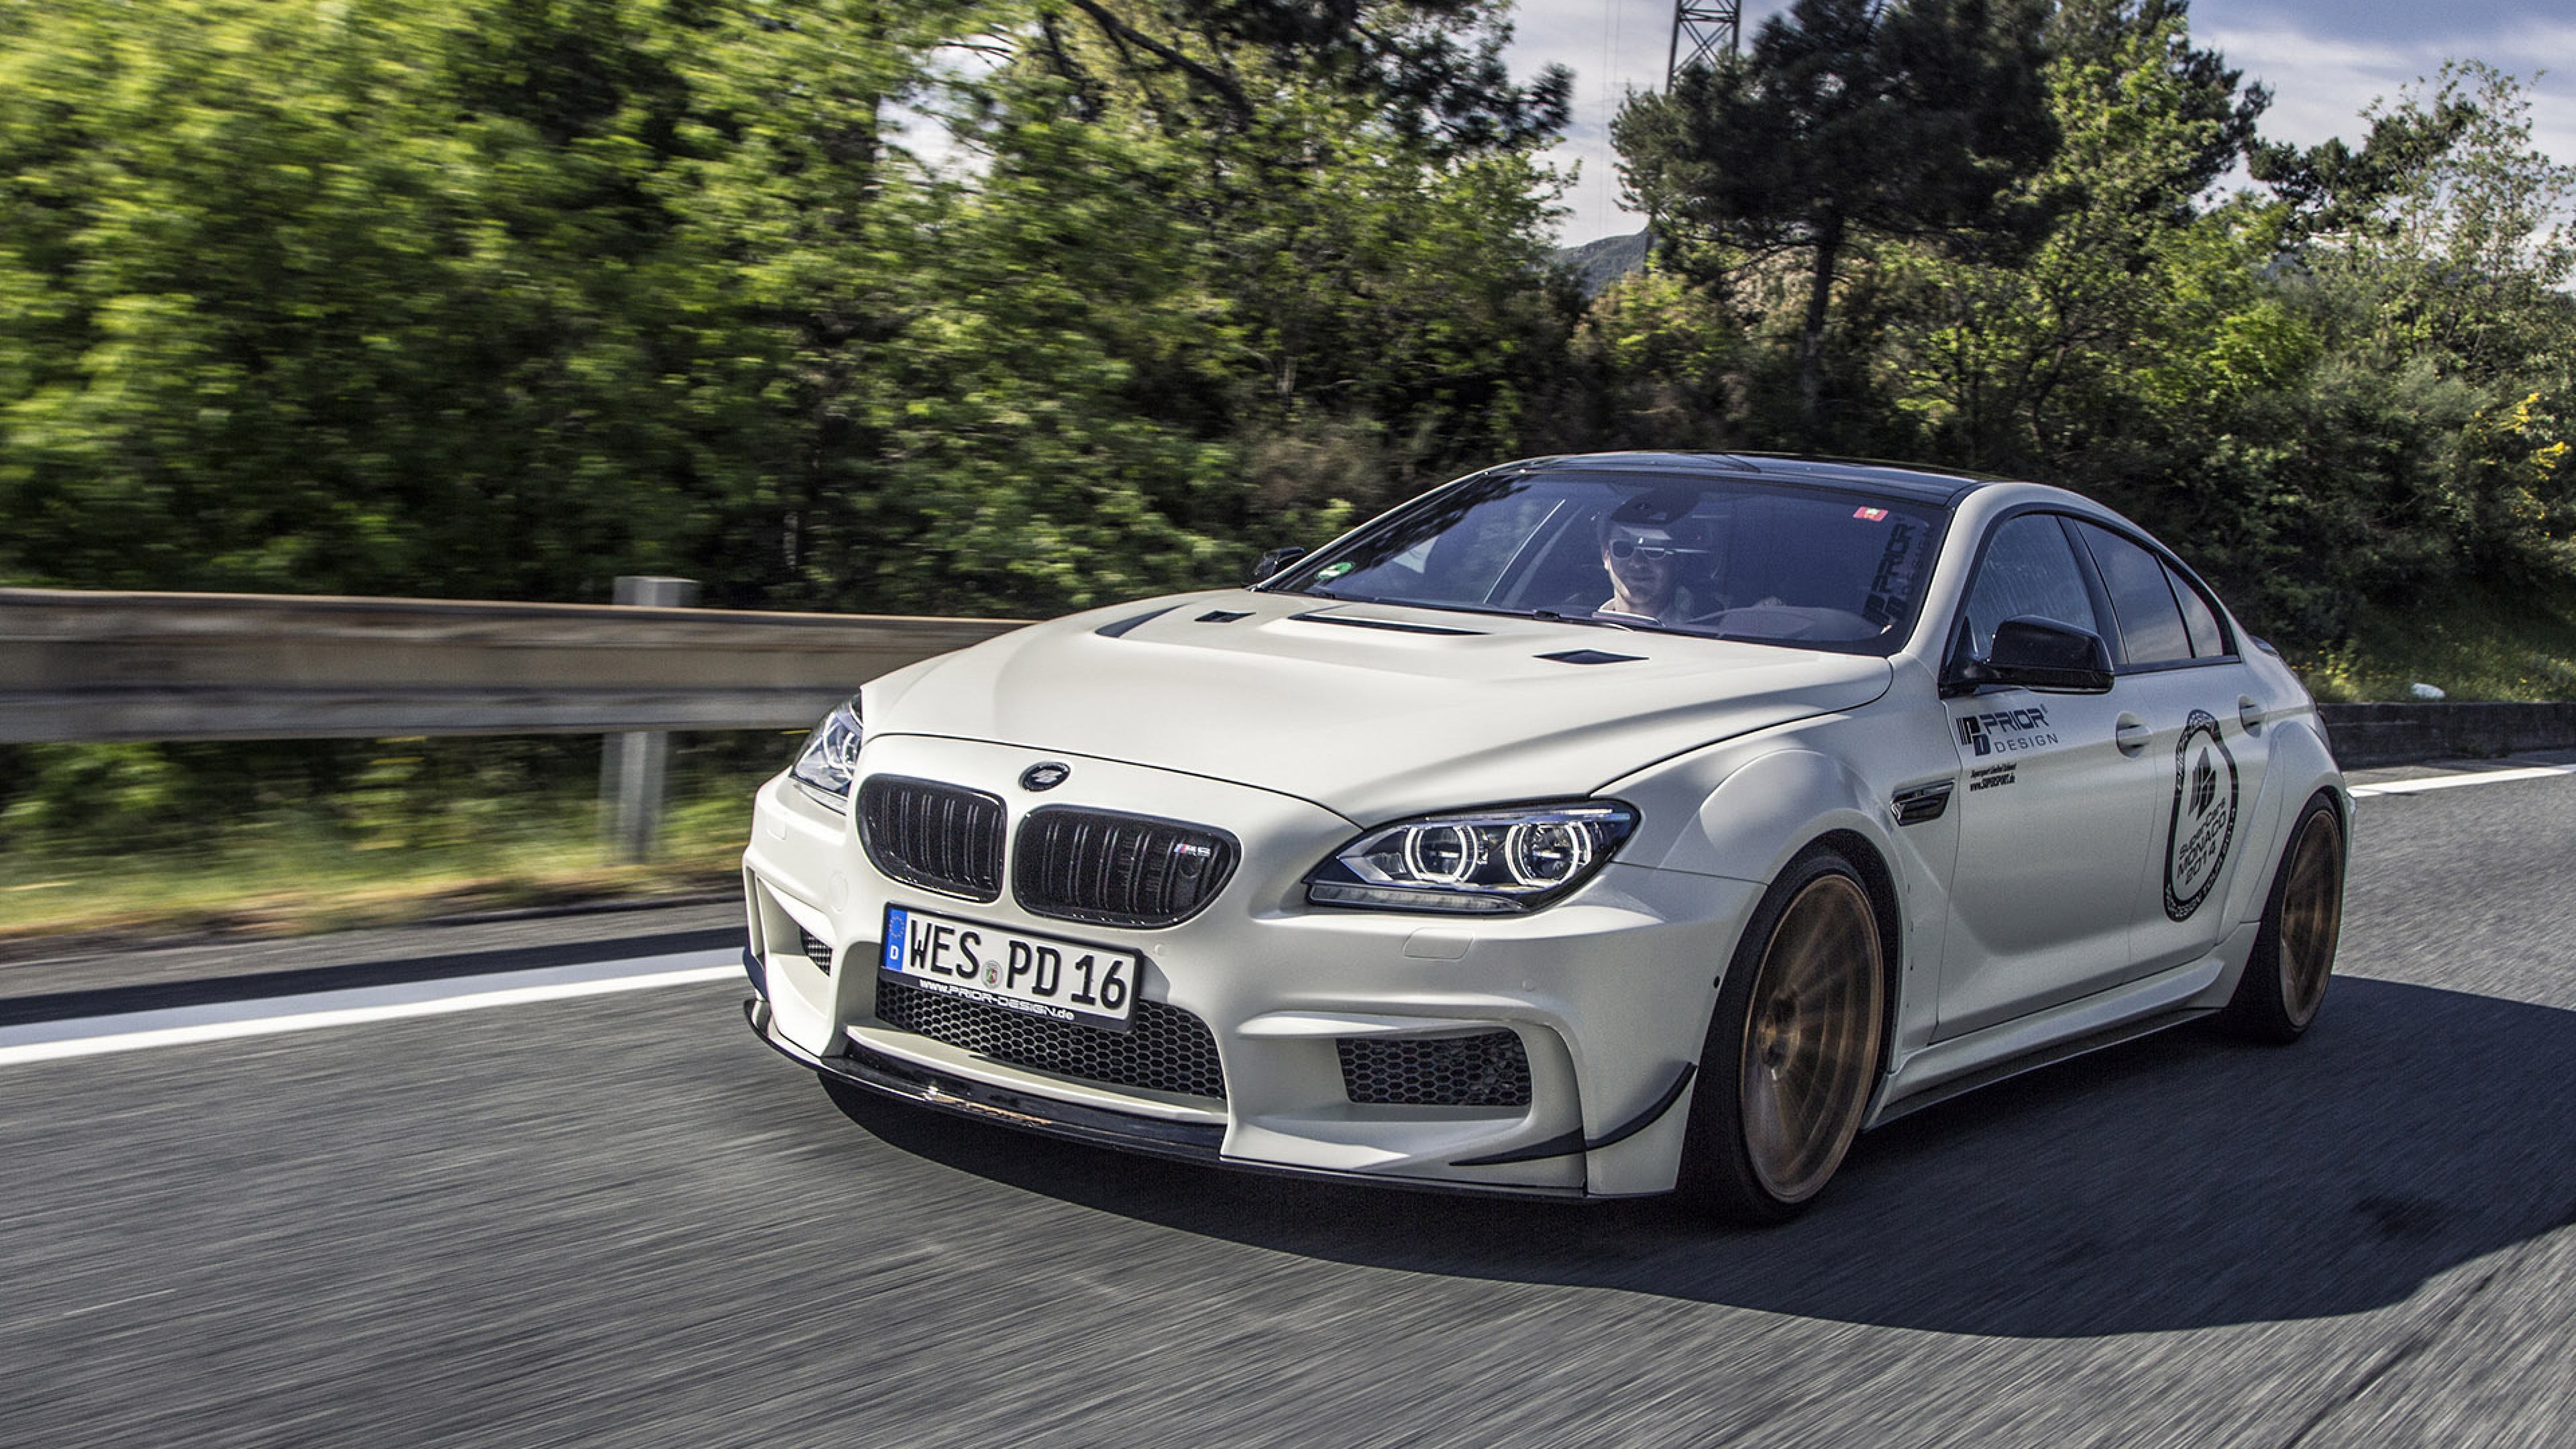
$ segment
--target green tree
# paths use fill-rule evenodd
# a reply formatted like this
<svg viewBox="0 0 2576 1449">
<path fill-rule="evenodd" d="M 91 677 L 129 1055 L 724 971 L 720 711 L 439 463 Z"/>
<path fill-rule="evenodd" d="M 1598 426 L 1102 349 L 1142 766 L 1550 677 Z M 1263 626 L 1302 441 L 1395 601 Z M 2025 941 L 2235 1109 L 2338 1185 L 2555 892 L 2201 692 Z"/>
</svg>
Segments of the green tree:
<svg viewBox="0 0 2576 1449">
<path fill-rule="evenodd" d="M 1890 263 L 1905 293 L 1887 361 L 1900 406 L 1923 423 L 1932 452 L 1979 468 L 2117 483 L 2121 453 L 2138 455 L 2135 473 L 2159 472 L 2172 429 L 2213 402 L 2281 385 L 2313 350 L 2259 276 L 2279 241 L 2278 217 L 2261 207 L 2227 203 L 2204 212 L 2195 204 L 2215 165 L 2242 145 L 2266 98 L 2210 53 L 2191 47 L 2182 5 L 2106 0 L 2060 8 L 2052 23 L 2048 100 L 2061 145 L 2047 167 L 2018 183 L 2020 206 L 2054 212 L 2046 232 L 2027 254 L 2006 260 L 1952 257 L 1918 247 Z"/>
<path fill-rule="evenodd" d="M 0 512 L 10 518 L 0 568 L 26 582 L 600 598 L 612 573 L 682 566 L 681 540 L 706 499 L 736 485 L 734 418 L 685 405 L 696 377 L 738 355 L 735 339 L 685 325 L 706 290 L 666 186 L 687 98 L 670 62 L 697 37 L 633 3 L 283 6 L 182 0 L 148 10 L 77 2 L 21 11 L 22 33 L 0 64 Z"/>
<path fill-rule="evenodd" d="M 2480 63 L 2458 62 L 2366 114 L 2370 138 L 2347 168 L 2347 183 L 2318 204 L 2307 192 L 2290 191 L 2304 221 L 2293 288 L 2337 359 L 2327 375 L 2339 390 L 2367 396 L 2402 388 L 2350 427 L 2385 440 L 2371 517 L 2387 538 L 2395 588 L 2458 575 L 2521 582 L 2568 579 L 2563 540 L 2572 499 L 2550 444 L 2567 436 L 2576 396 L 2576 302 L 2565 289 L 2576 274 L 2576 171 L 2532 147 L 2527 90 L 2515 78 Z"/>
<path fill-rule="evenodd" d="M 1824 351 L 1834 289 L 1852 249 L 1874 238 L 1938 243 L 1963 253 L 1987 250 L 2026 234 L 2038 214 L 2012 205 L 2016 183 L 2045 162 L 2056 144 L 2041 77 L 2045 7 L 2034 0 L 1802 0 L 1764 24 L 1750 48 L 1711 69 L 1688 67 L 1666 93 L 1631 97 L 1612 129 L 1629 198 L 1648 213 L 1678 260 L 1716 271 L 1786 252 L 1804 256 L 1806 280 L 1798 349 L 1798 417 L 1809 442 L 1822 442 Z"/>
<path fill-rule="evenodd" d="M 1039 116 L 1087 126 L 1096 146 L 1158 156 L 1155 183 L 1125 190 L 1116 205 L 1186 227 L 1197 237 L 1190 305 L 1213 309 L 1223 343 L 1188 371 L 1157 370 L 1157 413 L 1232 442 L 1252 490 L 1227 526 L 1268 536 L 1309 509 L 1382 502 L 1517 444 L 1533 394 L 1552 385 L 1576 302 L 1551 276 L 1543 227 L 1558 184 L 1533 155 L 1564 116 L 1564 76 L 1546 73 L 1525 88 L 1508 82 L 1498 57 L 1509 32 L 1489 3 L 1222 6 L 1120 4 L 1039 10 L 1040 42 L 1021 51 L 986 87 L 1009 122 L 981 135 L 997 157 L 1015 144 L 1013 128 Z"/>
</svg>

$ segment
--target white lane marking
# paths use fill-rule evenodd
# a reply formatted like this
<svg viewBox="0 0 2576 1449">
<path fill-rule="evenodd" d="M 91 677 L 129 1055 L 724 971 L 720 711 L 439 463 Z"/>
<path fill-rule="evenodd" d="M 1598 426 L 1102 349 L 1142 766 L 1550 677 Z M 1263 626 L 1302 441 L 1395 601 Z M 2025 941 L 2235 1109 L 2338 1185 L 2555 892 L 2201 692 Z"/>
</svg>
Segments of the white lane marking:
<svg viewBox="0 0 2576 1449">
<path fill-rule="evenodd" d="M 139 1050 L 645 990 L 740 977 L 739 952 L 715 950 L 553 968 L 404 983 L 29 1024 L 0 1029 L 0 1066 Z"/>
<path fill-rule="evenodd" d="M 2576 766 L 2536 766 L 2530 767 L 2453 774 L 2352 786 L 2349 792 L 2356 797 L 2417 793 L 2473 785 L 2558 777 L 2576 774 Z"/>
<path fill-rule="evenodd" d="M 60 1316 L 67 1319 L 160 1297 L 175 1294 L 178 1290 L 174 1288 L 165 1288 L 66 1311 Z"/>
</svg>

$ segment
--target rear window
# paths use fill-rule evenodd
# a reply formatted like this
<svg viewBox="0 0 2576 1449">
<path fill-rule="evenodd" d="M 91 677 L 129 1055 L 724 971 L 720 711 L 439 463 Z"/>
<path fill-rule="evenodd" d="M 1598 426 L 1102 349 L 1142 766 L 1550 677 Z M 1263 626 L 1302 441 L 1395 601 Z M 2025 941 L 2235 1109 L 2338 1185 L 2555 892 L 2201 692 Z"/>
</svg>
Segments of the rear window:
<svg viewBox="0 0 2576 1449">
<path fill-rule="evenodd" d="M 2080 522 L 2076 525 L 2100 570 L 2117 622 L 2124 664 L 2147 665 L 2189 660 L 2195 656 L 2190 636 L 2162 561 L 2134 542 L 2092 524 Z"/>
<path fill-rule="evenodd" d="M 2167 564 L 2167 581 L 2180 606 L 2195 658 L 2223 657 L 2231 653 L 2223 629 L 2211 604 L 2191 582 Z"/>
</svg>

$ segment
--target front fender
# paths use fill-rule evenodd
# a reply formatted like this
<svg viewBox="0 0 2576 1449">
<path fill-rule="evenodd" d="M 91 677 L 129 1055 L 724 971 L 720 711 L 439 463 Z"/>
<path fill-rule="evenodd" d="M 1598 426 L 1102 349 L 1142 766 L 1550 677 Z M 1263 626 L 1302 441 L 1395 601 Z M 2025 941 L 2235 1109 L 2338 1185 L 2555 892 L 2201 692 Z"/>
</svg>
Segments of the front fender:
<svg viewBox="0 0 2576 1449">
<path fill-rule="evenodd" d="M 1955 819 L 1944 816 L 1899 829 L 1887 800 L 1891 790 L 1875 786 L 1847 761 L 1865 759 L 1888 771 L 1887 785 L 1935 782 L 1957 766 L 1939 751 L 1908 747 L 1922 731 L 1875 731 L 1832 753 L 1781 740 L 1752 751 L 1741 741 L 1670 769 L 1622 783 L 1609 791 L 1641 805 L 1650 829 L 1661 818 L 1674 824 L 1637 842 L 1650 848 L 1629 857 L 1665 870 L 1769 885 L 1797 855 L 1828 835 L 1840 834 L 1874 852 L 1895 911 L 1889 926 L 1892 1040 L 1917 1046 L 1934 1028 L 1947 908 L 1945 894 L 1957 840 Z M 1734 941 L 1721 947 L 1731 959 Z"/>
<path fill-rule="evenodd" d="M 1874 800 L 1868 785 L 1840 760 L 1810 749 L 1784 748 L 1758 755 L 1725 775 L 1699 804 L 1691 825 L 1676 832 L 1659 860 L 1652 862 L 1657 868 L 1767 883 L 1812 842 L 1829 833 L 1848 832 L 1862 836 L 1884 861 L 1892 857 L 1892 818 Z"/>
</svg>

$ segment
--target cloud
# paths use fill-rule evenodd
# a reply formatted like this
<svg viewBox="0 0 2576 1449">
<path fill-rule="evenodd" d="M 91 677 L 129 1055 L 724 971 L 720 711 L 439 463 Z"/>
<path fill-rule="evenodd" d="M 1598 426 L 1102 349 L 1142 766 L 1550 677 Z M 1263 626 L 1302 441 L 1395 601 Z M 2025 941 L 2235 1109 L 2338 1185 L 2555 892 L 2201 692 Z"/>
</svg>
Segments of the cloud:
<svg viewBox="0 0 2576 1449">
<path fill-rule="evenodd" d="M 2394 101 L 2406 85 L 2436 74 L 2446 59 L 2479 59 L 2523 78 L 2528 88 L 2534 147 L 2560 161 L 2576 165 L 2576 25 L 2524 20 L 2500 26 L 2456 29 L 2387 40 L 2278 22 L 2257 26 L 2218 25 L 2202 28 L 2197 39 L 2222 51 L 2230 63 L 2271 87 L 2275 98 L 2263 126 L 2270 137 L 2307 146 L 2337 135 L 2357 145 L 2367 132 L 2359 114 L 2375 100 Z"/>
<path fill-rule="evenodd" d="M 1516 74 L 1529 75 L 1548 64 L 1563 64 L 1575 73 L 1575 86 L 1569 131 L 1548 158 L 1560 167 L 1580 166 L 1580 179 L 1565 195 L 1560 230 L 1566 240 L 1579 241 L 1636 231 L 1644 219 L 1618 209 L 1615 161 L 1609 142 L 1609 122 L 1629 91 L 1658 88 L 1664 79 L 1673 10 L 1670 0 L 1524 0 L 1514 15 L 1515 39 L 1507 54 Z"/>
<path fill-rule="evenodd" d="M 2576 164 L 2576 24 L 2533 18 L 2525 0 L 2448 0 L 2436 11 L 2415 0 L 2284 0 L 2271 4 L 2203 0 L 2194 12 L 2196 44 L 2218 48 L 2234 66 L 2275 91 L 2263 128 L 2271 138 L 2309 145 L 2338 134 L 2357 144 L 2365 130 L 2358 116 L 2376 98 L 2395 99 L 2403 85 L 2436 72 L 2445 58 L 2479 58 L 2529 82 L 2535 147 L 2562 161 Z M 1617 207 L 1616 161 L 1608 140 L 1609 120 L 1628 91 L 1657 88 L 1663 81 L 1674 11 L 1670 0 L 1521 0 L 1509 57 L 1516 73 L 1531 74 L 1545 64 L 1564 64 L 1576 72 L 1572 124 L 1550 158 L 1561 166 L 1580 165 L 1580 180 L 1565 194 L 1559 232 L 1568 243 L 1635 231 L 1644 219 Z M 1743 6 L 1746 32 L 1786 6 L 1776 0 L 1752 0 Z"/>
</svg>

